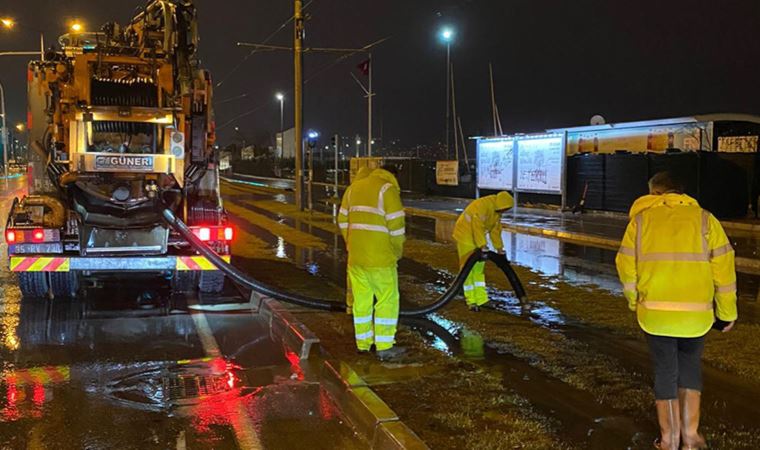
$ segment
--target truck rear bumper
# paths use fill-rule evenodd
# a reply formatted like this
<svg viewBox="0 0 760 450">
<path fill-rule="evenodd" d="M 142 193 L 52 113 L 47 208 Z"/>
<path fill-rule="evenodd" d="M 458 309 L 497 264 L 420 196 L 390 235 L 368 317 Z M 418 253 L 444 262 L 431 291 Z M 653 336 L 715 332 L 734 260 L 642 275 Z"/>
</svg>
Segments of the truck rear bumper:
<svg viewBox="0 0 760 450">
<path fill-rule="evenodd" d="M 9 267 L 12 272 L 59 272 L 82 271 L 113 272 L 131 271 L 138 272 L 187 271 L 212 271 L 219 270 L 203 256 L 168 256 L 146 257 L 77 257 L 35 256 L 26 255 L 24 256 L 11 256 Z M 222 256 L 226 261 L 230 262 L 230 256 Z"/>
</svg>

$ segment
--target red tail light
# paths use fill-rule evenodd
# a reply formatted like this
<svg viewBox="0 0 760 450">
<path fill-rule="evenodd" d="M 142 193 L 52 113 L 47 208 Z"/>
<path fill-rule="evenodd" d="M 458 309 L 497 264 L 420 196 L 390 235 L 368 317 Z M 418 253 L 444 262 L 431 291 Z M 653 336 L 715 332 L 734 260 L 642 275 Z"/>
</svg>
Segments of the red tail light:
<svg viewBox="0 0 760 450">
<path fill-rule="evenodd" d="M 7 243 L 12 244 L 16 242 L 16 232 L 13 230 L 6 230 L 6 241 Z"/>
<path fill-rule="evenodd" d="M 45 234 L 43 229 L 35 229 L 32 234 L 32 238 L 33 242 L 44 242 Z"/>
<path fill-rule="evenodd" d="M 234 231 L 232 227 L 225 227 L 224 230 L 224 239 L 227 241 L 232 241 L 234 236 Z"/>
<path fill-rule="evenodd" d="M 198 236 L 201 241 L 206 242 L 210 241 L 211 237 L 211 233 L 210 228 L 204 227 L 199 229 L 199 233 Z"/>
</svg>

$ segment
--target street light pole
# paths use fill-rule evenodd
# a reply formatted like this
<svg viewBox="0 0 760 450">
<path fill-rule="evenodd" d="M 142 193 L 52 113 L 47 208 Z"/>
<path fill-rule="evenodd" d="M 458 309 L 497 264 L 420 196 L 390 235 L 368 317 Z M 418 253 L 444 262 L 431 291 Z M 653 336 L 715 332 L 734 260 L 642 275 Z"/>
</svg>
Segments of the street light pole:
<svg viewBox="0 0 760 450">
<path fill-rule="evenodd" d="M 451 44 L 454 37 L 454 31 L 448 27 L 444 27 L 440 33 L 440 37 L 446 44 L 447 49 L 446 54 L 446 119 L 445 130 L 446 134 L 445 141 L 447 158 L 450 159 L 450 137 L 451 115 L 451 65 Z"/>
<path fill-rule="evenodd" d="M 295 169 L 295 189 L 296 205 L 299 211 L 304 209 L 303 200 L 303 87 L 303 53 L 304 21 L 302 8 L 303 6 L 302 0 L 294 0 L 294 85 L 294 117 Z"/>
<path fill-rule="evenodd" d="M 446 151 L 447 159 L 450 159 L 450 125 L 451 119 L 450 115 L 451 111 L 451 68 L 450 61 L 451 41 L 447 37 L 447 49 L 446 72 L 446 145 Z"/>
<path fill-rule="evenodd" d="M 281 95 L 279 99 L 280 101 L 280 131 L 283 132 L 284 130 L 284 96 Z"/>
<path fill-rule="evenodd" d="M 3 172 L 5 179 L 5 184 L 6 190 L 8 187 L 8 162 L 7 158 L 8 150 L 8 141 L 7 118 L 5 103 L 5 93 L 3 84 L 0 81 L 0 112 L 2 115 L 2 132 L 3 154 Z"/>
<path fill-rule="evenodd" d="M 372 146 L 373 138 L 372 134 L 373 130 L 373 98 L 374 94 L 372 85 L 373 81 L 373 67 L 372 54 L 369 52 L 368 89 L 368 142 L 367 146 L 368 150 L 368 157 L 372 157 Z"/>
</svg>

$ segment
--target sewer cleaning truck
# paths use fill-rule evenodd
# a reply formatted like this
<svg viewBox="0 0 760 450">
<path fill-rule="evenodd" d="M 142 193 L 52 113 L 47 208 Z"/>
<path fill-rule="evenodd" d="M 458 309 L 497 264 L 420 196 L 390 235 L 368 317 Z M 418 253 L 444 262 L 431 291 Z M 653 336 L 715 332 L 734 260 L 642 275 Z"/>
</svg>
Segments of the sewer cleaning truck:
<svg viewBox="0 0 760 450">
<path fill-rule="evenodd" d="M 220 292 L 225 275 L 166 224 L 161 214 L 167 209 L 183 221 L 197 238 L 228 261 L 234 232 L 227 222 L 220 194 L 212 103 L 212 85 L 209 73 L 201 68 L 197 55 L 198 38 L 196 10 L 191 0 L 150 0 L 126 26 L 108 22 L 99 31 L 70 33 L 58 38 L 59 49 L 47 51 L 44 60 L 32 61 L 28 67 L 28 111 L 29 143 L 28 195 L 14 199 L 5 228 L 10 269 L 17 274 L 22 294 L 28 297 L 75 296 L 82 280 L 104 274 L 118 274 L 121 278 L 150 273 L 167 280 L 174 292 Z"/>
</svg>

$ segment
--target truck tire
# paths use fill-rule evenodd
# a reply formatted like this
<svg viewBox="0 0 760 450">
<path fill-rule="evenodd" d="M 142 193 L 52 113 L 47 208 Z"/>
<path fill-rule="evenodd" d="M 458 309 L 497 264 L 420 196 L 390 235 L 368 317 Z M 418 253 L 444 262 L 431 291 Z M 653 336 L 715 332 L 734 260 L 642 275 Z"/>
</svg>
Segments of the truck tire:
<svg viewBox="0 0 760 450">
<path fill-rule="evenodd" d="M 193 271 L 175 271 L 171 281 L 171 285 L 172 293 L 195 293 L 198 288 L 198 273 Z"/>
<path fill-rule="evenodd" d="M 225 275 L 223 272 L 216 270 L 212 271 L 203 271 L 200 273 L 199 284 L 199 291 L 202 293 L 221 293 L 224 287 Z"/>
<path fill-rule="evenodd" d="M 17 274 L 18 276 L 19 284 L 21 292 L 23 298 L 42 298 L 47 296 L 49 292 L 49 285 L 47 275 L 45 272 L 23 272 Z"/>
<path fill-rule="evenodd" d="M 49 281 L 53 296 L 56 298 L 76 298 L 79 290 L 79 278 L 77 272 L 51 272 Z"/>
</svg>

